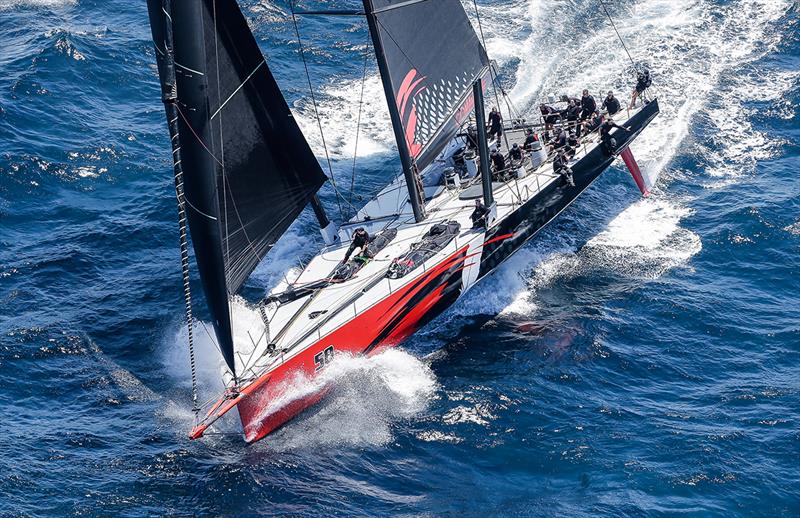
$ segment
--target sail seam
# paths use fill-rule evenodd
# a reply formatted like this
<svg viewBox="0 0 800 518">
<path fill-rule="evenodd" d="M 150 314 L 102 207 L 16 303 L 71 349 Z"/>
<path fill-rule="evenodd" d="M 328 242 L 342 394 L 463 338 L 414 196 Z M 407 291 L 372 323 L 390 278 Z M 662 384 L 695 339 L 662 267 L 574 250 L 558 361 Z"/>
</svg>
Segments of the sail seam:
<svg viewBox="0 0 800 518">
<path fill-rule="evenodd" d="M 263 59 L 255 68 L 235 90 L 231 94 L 219 107 L 211 116 L 210 119 L 214 119 L 221 111 L 224 107 L 245 85 L 252 77 L 261 66 L 265 64 L 265 62 Z"/>
</svg>

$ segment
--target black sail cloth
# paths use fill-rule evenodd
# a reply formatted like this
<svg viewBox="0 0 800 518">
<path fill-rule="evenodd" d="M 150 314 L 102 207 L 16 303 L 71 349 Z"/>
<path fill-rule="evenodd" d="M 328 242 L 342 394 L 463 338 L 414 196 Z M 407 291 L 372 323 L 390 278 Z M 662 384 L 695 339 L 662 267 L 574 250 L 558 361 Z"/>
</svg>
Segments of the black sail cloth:
<svg viewBox="0 0 800 518">
<path fill-rule="evenodd" d="M 326 179 L 289 109 L 235 0 L 171 0 L 171 17 L 165 14 L 163 0 L 147 0 L 159 62 L 162 90 L 169 89 L 170 71 L 165 60 L 164 32 L 171 29 L 174 40 L 174 74 L 177 85 L 177 108 L 187 214 L 198 269 L 222 354 L 231 371 L 235 372 L 229 297 L 236 292 L 269 250 L 297 217 Z"/>
<path fill-rule="evenodd" d="M 388 101 L 395 102 L 401 117 L 407 146 L 420 171 L 430 164 L 454 136 L 473 109 L 472 84 L 488 71 L 489 60 L 459 0 L 429 0 L 410 3 L 406 0 L 373 0 L 372 4 L 377 21 L 377 30 L 383 46 L 395 98 Z"/>
</svg>

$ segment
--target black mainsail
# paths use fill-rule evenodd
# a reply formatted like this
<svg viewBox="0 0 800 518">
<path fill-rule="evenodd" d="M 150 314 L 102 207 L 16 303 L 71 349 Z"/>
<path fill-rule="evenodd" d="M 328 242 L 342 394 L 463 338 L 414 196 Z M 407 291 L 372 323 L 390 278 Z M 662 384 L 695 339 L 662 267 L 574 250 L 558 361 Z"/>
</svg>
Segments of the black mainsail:
<svg viewBox="0 0 800 518">
<path fill-rule="evenodd" d="M 297 217 L 327 179 L 301 132 L 235 0 L 148 0 L 152 31 L 156 48 L 163 94 L 177 117 L 177 131 L 170 130 L 181 144 L 174 160 L 182 162 L 186 210 L 197 264 L 222 355 L 234 376 L 235 367 L 229 297 L 236 292 L 274 244 Z M 175 92 L 171 101 L 166 92 Z M 167 48 L 171 39 L 174 49 Z"/>
<path fill-rule="evenodd" d="M 435 159 L 445 146 L 455 135 L 472 110 L 472 87 L 474 82 L 484 76 L 489 66 L 489 59 L 459 0 L 363 0 L 383 78 L 401 156 L 407 153 L 419 172 Z"/>
</svg>

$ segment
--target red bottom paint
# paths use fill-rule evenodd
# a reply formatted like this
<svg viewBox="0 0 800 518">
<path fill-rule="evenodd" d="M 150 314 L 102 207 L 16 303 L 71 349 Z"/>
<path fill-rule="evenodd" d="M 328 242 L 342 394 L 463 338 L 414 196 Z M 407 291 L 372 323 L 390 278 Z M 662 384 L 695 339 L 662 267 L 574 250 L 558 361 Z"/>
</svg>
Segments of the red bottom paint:
<svg viewBox="0 0 800 518">
<path fill-rule="evenodd" d="M 627 148 L 621 153 L 621 156 L 637 186 L 645 197 L 649 195 L 650 193 L 647 187 L 639 167 L 629 147 Z"/>
</svg>

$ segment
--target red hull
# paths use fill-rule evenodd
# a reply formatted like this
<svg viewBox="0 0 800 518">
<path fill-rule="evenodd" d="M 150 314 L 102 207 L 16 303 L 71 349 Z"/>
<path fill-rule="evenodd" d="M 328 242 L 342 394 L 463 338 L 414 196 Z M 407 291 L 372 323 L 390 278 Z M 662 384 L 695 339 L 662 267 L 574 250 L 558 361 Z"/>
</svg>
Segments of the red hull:
<svg viewBox="0 0 800 518">
<path fill-rule="evenodd" d="M 326 358 L 325 351 L 333 347 L 337 354 L 371 354 L 384 348 L 397 345 L 457 298 L 461 288 L 461 275 L 467 255 L 466 246 L 408 285 L 387 297 L 275 369 L 256 380 L 242 391 L 243 395 L 237 403 L 246 442 L 253 442 L 261 439 L 322 399 L 330 387 L 322 384 L 315 385 L 315 377 L 325 364 L 314 359 Z"/>
</svg>

